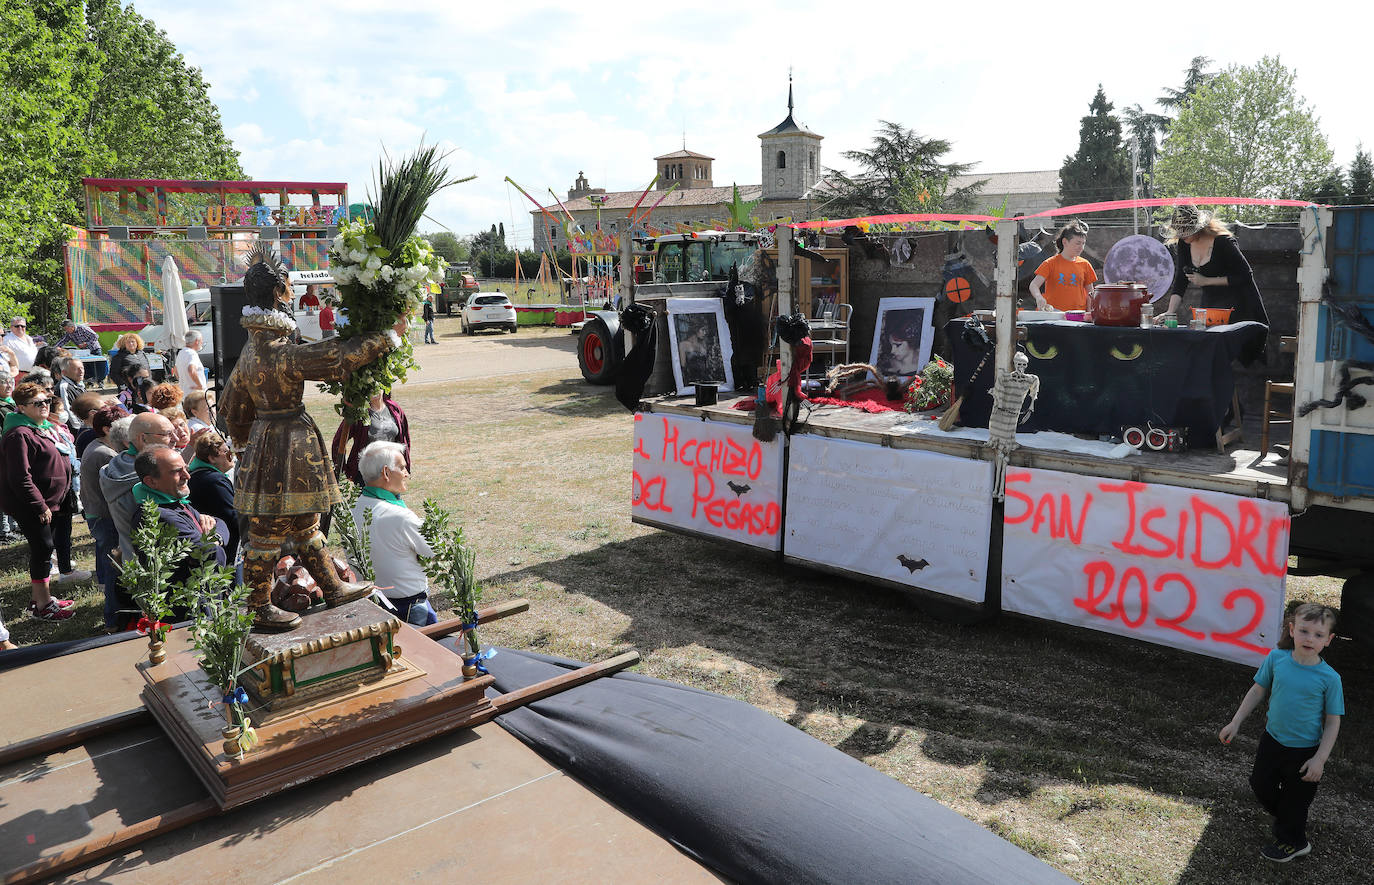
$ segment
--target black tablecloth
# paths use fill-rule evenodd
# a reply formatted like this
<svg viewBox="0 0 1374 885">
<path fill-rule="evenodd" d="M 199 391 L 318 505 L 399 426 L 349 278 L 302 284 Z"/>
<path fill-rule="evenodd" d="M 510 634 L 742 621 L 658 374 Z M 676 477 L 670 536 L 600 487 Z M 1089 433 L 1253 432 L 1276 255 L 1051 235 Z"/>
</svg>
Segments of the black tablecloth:
<svg viewBox="0 0 1374 885">
<path fill-rule="evenodd" d="M 1230 361 L 1256 353 L 1267 335 L 1267 327 L 1257 321 L 1218 326 L 1205 330 L 1100 326 L 1065 321 L 1026 323 L 1027 341 L 1021 346 L 1030 358 L 1029 372 L 1040 376 L 1040 392 L 1032 415 L 1018 429 L 1027 433 L 1043 430 L 1088 434 L 1119 434 L 1123 426 L 1151 423 L 1158 427 L 1187 427 L 1193 445 L 1204 445 L 1221 425 L 1232 398 L 1235 383 Z M 950 321 L 944 328 L 954 351 L 956 393 L 965 397 L 959 415 L 963 426 L 986 427 L 992 405 L 990 391 L 995 379 L 995 357 L 989 357 L 975 377 L 971 377 L 984 353 L 964 339 L 964 317 Z"/>
</svg>

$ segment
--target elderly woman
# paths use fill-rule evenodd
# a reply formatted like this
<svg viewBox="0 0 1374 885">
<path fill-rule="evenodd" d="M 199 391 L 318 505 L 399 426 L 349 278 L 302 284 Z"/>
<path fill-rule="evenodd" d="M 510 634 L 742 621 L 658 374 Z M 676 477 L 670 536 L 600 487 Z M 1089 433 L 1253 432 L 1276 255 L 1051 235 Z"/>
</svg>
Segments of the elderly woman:
<svg viewBox="0 0 1374 885">
<path fill-rule="evenodd" d="M 138 334 L 130 332 L 119 337 L 116 342 L 116 348 L 109 359 L 109 374 L 117 384 L 123 382 L 127 376 L 125 366 L 131 364 L 140 366 L 146 370 L 151 371 L 147 357 L 143 352 L 146 343 Z"/>
<path fill-rule="evenodd" d="M 179 408 L 184 396 L 183 392 L 177 384 L 169 382 L 163 382 L 152 387 L 148 394 L 148 404 L 152 409 L 161 412 L 174 408 Z"/>
<path fill-rule="evenodd" d="M 13 392 L 18 411 L 6 417 L 0 451 L 4 466 L 0 473 L 0 505 L 16 521 L 29 544 L 29 567 L 31 582 L 30 612 L 40 620 L 59 621 L 71 618 L 73 602 L 53 597 L 48 586 L 53 552 L 58 554 L 60 569 L 64 575 L 74 573 L 70 558 L 71 523 L 76 504 L 73 491 L 71 463 L 59 447 L 56 428 L 48 418 L 52 395 L 36 384 L 24 383 Z"/>
<path fill-rule="evenodd" d="M 233 563 L 239 542 L 239 517 L 234 505 L 234 486 L 227 474 L 234 466 L 235 458 L 224 437 L 211 429 L 201 434 L 194 443 L 194 457 L 187 463 L 190 472 L 189 497 L 191 506 L 200 513 L 223 519 L 229 530 L 229 537 L 224 547 L 227 561 Z"/>
<path fill-rule="evenodd" d="M 187 394 L 182 403 L 182 408 L 187 417 L 188 423 L 193 437 L 202 430 L 211 429 L 215 422 L 215 407 L 213 391 L 197 390 Z"/>
<path fill-rule="evenodd" d="M 103 619 L 106 632 L 117 632 L 121 626 L 120 610 L 133 607 L 120 597 L 116 571 L 111 562 L 111 552 L 118 548 L 118 533 L 101 489 L 99 478 L 101 468 L 128 446 L 128 426 L 132 419 L 122 407 L 116 404 L 104 404 L 90 415 L 89 423 L 96 437 L 86 448 L 80 463 L 80 500 L 84 517 L 95 546 L 95 576 L 106 592 Z"/>
<path fill-rule="evenodd" d="M 16 412 L 16 406 L 12 397 L 16 384 L 15 377 L 10 372 L 0 369 L 0 421 L 4 416 Z"/>
</svg>

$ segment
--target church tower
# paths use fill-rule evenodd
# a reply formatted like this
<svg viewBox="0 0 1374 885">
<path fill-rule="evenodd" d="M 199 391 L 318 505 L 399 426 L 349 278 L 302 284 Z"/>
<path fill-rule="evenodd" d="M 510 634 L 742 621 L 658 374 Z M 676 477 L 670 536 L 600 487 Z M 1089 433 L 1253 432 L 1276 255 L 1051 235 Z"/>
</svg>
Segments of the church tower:
<svg viewBox="0 0 1374 885">
<path fill-rule="evenodd" d="M 803 199 L 810 188 L 819 181 L 821 165 L 820 146 L 823 137 L 809 130 L 794 120 L 792 79 L 789 71 L 788 114 L 785 120 L 770 130 L 758 136 L 761 142 L 762 196 L 764 200 L 785 199 Z"/>
</svg>

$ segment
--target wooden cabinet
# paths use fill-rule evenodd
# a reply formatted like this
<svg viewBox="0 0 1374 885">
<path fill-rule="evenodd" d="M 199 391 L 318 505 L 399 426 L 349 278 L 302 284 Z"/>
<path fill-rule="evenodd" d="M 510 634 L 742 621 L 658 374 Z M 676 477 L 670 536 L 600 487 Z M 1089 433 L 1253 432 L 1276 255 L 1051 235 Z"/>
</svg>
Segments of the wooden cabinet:
<svg viewBox="0 0 1374 885">
<path fill-rule="evenodd" d="M 848 250 L 844 248 L 812 250 L 824 256 L 828 260 L 823 262 L 801 257 L 796 258 L 797 282 L 797 309 L 810 319 L 833 318 L 839 315 L 838 306 L 849 304 L 848 285 Z"/>
</svg>

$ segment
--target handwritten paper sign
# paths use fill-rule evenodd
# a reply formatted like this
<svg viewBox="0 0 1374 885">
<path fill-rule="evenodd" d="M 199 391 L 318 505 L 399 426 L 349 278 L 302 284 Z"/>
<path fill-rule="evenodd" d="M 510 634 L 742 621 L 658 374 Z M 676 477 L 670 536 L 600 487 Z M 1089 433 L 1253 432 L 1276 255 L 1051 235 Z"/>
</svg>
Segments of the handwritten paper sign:
<svg viewBox="0 0 1374 885">
<path fill-rule="evenodd" d="M 991 500 L 992 464 L 927 452 L 891 449 L 868 444 L 800 434 L 792 439 L 788 469 L 786 551 L 787 556 L 978 602 L 984 600 L 992 504 Z"/>
<path fill-rule="evenodd" d="M 1003 561 L 1003 609 L 1078 625 L 1248 664 L 1257 664 L 1278 640 L 1283 615 L 1289 536 L 1289 515 L 1280 503 L 1184 488 L 1074 475 L 1048 470 L 1008 468 Z"/>
<path fill-rule="evenodd" d="M 782 515 L 781 505 L 782 447 L 778 441 L 763 443 L 753 437 L 748 427 L 665 415 L 636 413 L 631 516 L 642 522 L 680 528 L 769 550 L 780 550 Z"/>
</svg>

